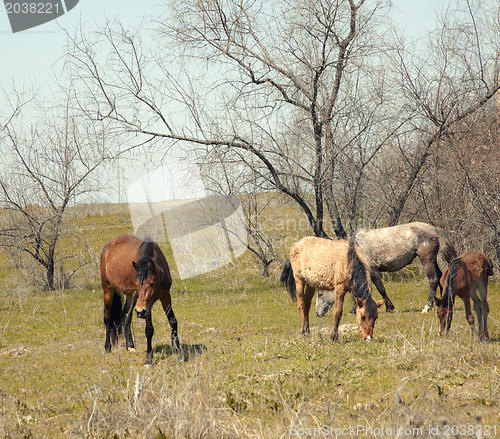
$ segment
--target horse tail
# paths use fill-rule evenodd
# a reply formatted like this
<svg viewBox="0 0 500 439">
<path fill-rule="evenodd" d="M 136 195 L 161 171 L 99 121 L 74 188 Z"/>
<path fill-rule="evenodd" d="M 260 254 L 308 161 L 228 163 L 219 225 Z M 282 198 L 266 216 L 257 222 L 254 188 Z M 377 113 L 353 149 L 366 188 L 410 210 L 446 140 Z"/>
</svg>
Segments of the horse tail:
<svg viewBox="0 0 500 439">
<path fill-rule="evenodd" d="M 115 290 L 114 291 L 113 299 L 111 309 L 111 326 L 116 328 L 118 334 L 122 334 L 122 299 L 120 294 Z"/>
<path fill-rule="evenodd" d="M 494 274 L 494 269 L 492 260 L 489 258 L 487 258 L 488 267 L 487 268 L 486 272 L 487 276 L 493 276 Z"/>
<path fill-rule="evenodd" d="M 293 301 L 297 300 L 296 290 L 296 286 L 292 268 L 291 263 L 288 258 L 284 265 L 280 278 L 280 282 L 284 283 L 290 296 Z"/>
<path fill-rule="evenodd" d="M 347 256 L 348 264 L 350 272 L 350 283 L 353 295 L 360 298 L 364 298 L 371 296 L 370 289 L 370 282 L 369 271 L 366 263 L 361 257 L 354 242 L 350 241 Z"/>
<path fill-rule="evenodd" d="M 445 259 L 448 264 L 454 259 L 458 256 L 457 252 L 447 232 L 441 228 L 435 227 L 438 234 L 439 250 Z"/>
</svg>

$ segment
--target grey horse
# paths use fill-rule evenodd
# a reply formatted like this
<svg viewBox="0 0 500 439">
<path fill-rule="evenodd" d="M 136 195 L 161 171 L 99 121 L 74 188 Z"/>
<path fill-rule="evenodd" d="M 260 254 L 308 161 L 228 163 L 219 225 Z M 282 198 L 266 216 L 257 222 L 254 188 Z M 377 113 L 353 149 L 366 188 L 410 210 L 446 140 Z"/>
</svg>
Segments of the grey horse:
<svg viewBox="0 0 500 439">
<path fill-rule="evenodd" d="M 442 273 L 437 263 L 437 256 L 440 251 L 448 264 L 458 256 L 454 246 L 445 230 L 423 222 L 413 222 L 396 226 L 377 229 L 361 229 L 355 233 L 352 239 L 370 266 L 370 276 L 374 284 L 384 300 L 386 305 L 386 311 L 391 312 L 395 307 L 388 297 L 379 272 L 395 272 L 410 264 L 416 257 L 420 259 L 429 282 L 430 290 L 426 304 L 422 312 L 429 312 L 433 306 L 433 300 L 436 294 L 437 287 L 442 287 L 439 283 Z M 316 315 L 321 316 L 326 314 L 333 304 L 334 294 L 327 291 L 318 291 L 316 302 Z"/>
</svg>

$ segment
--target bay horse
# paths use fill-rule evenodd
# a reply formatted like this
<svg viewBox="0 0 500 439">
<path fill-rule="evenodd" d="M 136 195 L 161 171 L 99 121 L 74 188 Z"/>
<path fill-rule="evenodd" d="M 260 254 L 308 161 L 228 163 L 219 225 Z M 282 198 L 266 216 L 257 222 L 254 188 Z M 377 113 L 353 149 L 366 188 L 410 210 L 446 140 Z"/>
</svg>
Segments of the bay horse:
<svg viewBox="0 0 500 439">
<path fill-rule="evenodd" d="M 374 324 L 378 317 L 378 308 L 384 303 L 383 299 L 375 303 L 371 295 L 371 284 L 369 280 L 369 267 L 360 255 L 353 243 L 345 240 L 332 240 L 310 236 L 302 239 L 293 246 L 290 251 L 290 259 L 286 262 L 281 275 L 280 280 L 285 283 L 291 298 L 297 301 L 297 306 L 301 316 L 302 328 L 302 334 L 309 334 L 309 313 L 312 299 L 316 289 L 335 291 L 334 325 L 332 336 L 332 340 L 338 340 L 338 329 L 343 310 L 344 295 L 349 291 L 354 295 L 356 302 L 356 317 L 363 341 L 368 341 L 372 340 Z"/>
<path fill-rule="evenodd" d="M 103 248 L 100 259 L 100 268 L 101 280 L 104 296 L 104 322 L 106 330 L 105 351 L 110 353 L 111 347 L 115 345 L 124 325 L 125 338 L 127 350 L 135 350 L 131 329 L 132 310 L 135 306 L 137 317 L 145 319 L 145 332 L 147 340 L 147 347 L 146 364 L 151 364 L 153 356 L 152 347 L 152 339 L 154 332 L 151 315 L 152 306 L 159 299 L 167 316 L 171 331 L 172 352 L 176 353 L 180 352 L 180 346 L 177 329 L 177 321 L 171 305 L 170 289 L 172 281 L 167 261 L 158 244 L 149 239 L 144 240 L 128 235 L 120 235 L 109 241 Z M 121 294 L 126 296 L 126 303 L 122 310 Z"/>
<path fill-rule="evenodd" d="M 473 340 L 475 337 L 475 324 L 470 305 L 470 299 L 472 299 L 479 326 L 479 340 L 489 340 L 489 335 L 487 325 L 487 320 L 489 309 L 487 298 L 487 294 L 488 276 L 493 275 L 493 265 L 491 260 L 480 251 L 470 251 L 465 253 L 458 258 L 454 259 L 441 278 L 441 282 L 444 292 L 441 299 L 433 298 L 437 307 L 437 313 L 440 323 L 440 334 L 443 335 L 449 331 L 451 325 L 455 300 L 456 296 L 460 297 L 464 302 L 466 318 L 471 328 Z"/>
</svg>

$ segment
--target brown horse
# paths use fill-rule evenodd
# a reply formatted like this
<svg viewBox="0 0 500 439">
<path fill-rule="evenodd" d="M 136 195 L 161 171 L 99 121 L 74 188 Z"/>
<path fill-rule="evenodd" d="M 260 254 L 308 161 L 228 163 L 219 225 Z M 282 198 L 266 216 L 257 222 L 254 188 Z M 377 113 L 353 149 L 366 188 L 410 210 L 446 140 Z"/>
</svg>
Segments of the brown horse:
<svg viewBox="0 0 500 439">
<path fill-rule="evenodd" d="M 474 310 L 478 319 L 479 335 L 479 340 L 489 340 L 489 335 L 487 325 L 487 319 L 489 311 L 489 307 L 487 301 L 487 294 L 488 276 L 493 275 L 493 265 L 491 260 L 481 252 L 477 251 L 469 251 L 452 261 L 451 265 L 447 268 L 441 279 L 441 284 L 444 290 L 444 292 L 441 299 L 434 298 L 437 308 L 437 313 L 440 323 L 440 334 L 443 335 L 449 331 L 451 325 L 456 295 L 463 300 L 465 307 L 466 318 L 471 328 L 473 340 L 475 336 L 475 324 L 470 305 L 470 299 L 472 299 L 474 306 Z"/>
<path fill-rule="evenodd" d="M 364 341 L 370 341 L 373 336 L 373 328 L 378 315 L 378 307 L 384 304 L 383 300 L 375 302 L 371 295 L 371 284 L 369 280 L 369 268 L 356 249 L 355 245 L 345 240 L 331 240 L 314 237 L 305 237 L 295 244 L 290 251 L 290 260 L 286 262 L 280 278 L 282 282 L 286 282 L 291 299 L 296 300 L 302 323 L 302 334 L 309 334 L 309 311 L 316 288 L 324 290 L 335 290 L 334 327 L 331 337 L 334 341 L 338 339 L 338 329 L 343 309 L 344 296 L 348 291 L 352 292 L 356 300 L 356 309 L 357 323 L 360 328 L 361 336 Z"/>
<path fill-rule="evenodd" d="M 440 251 L 448 263 L 458 255 L 448 235 L 444 230 L 426 223 L 418 222 L 377 229 L 362 229 L 356 232 L 353 238 L 361 253 L 366 259 L 370 267 L 370 276 L 377 289 L 385 300 L 387 312 L 393 310 L 394 306 L 388 297 L 379 272 L 392 272 L 397 271 L 409 264 L 418 256 L 422 264 L 429 282 L 430 289 L 428 299 L 422 312 L 427 312 L 433 307 L 433 302 L 442 272 L 437 263 L 437 256 Z"/>
<path fill-rule="evenodd" d="M 180 352 L 180 347 L 177 329 L 177 321 L 171 306 L 171 298 L 169 292 L 172 282 L 168 264 L 158 244 L 148 239 L 144 240 L 128 235 L 121 235 L 107 242 L 101 254 L 100 263 L 101 281 L 104 294 L 104 322 L 106 329 L 105 351 L 109 353 L 116 342 L 124 324 L 126 344 L 127 350 L 135 350 L 131 329 L 132 311 L 135 305 L 137 317 L 145 319 L 146 323 L 145 332 L 147 340 L 147 352 L 146 363 L 152 363 L 152 339 L 154 331 L 151 316 L 151 308 L 156 301 L 160 300 L 169 322 L 171 329 L 172 352 Z M 126 304 L 122 311 L 122 302 L 120 293 L 126 296 Z"/>
</svg>

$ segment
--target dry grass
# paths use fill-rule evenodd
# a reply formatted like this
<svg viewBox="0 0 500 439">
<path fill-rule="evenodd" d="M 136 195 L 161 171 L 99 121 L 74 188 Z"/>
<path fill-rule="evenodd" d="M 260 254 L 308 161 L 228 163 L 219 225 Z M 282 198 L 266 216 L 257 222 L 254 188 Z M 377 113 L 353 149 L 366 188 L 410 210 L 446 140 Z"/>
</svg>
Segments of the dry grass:
<svg viewBox="0 0 500 439">
<path fill-rule="evenodd" d="M 155 437 L 190 438 L 241 437 L 270 438 L 291 436 L 301 428 L 340 428 L 416 429 L 416 436 L 426 437 L 429 428 L 443 423 L 471 425 L 495 425 L 499 423 L 500 382 L 499 355 L 500 326 L 498 320 L 500 285 L 490 284 L 490 343 L 472 343 L 465 320 L 460 309 L 447 338 L 437 336 L 437 319 L 434 313 L 424 315 L 417 311 L 425 299 L 425 283 L 390 283 L 388 287 L 399 312 L 381 315 L 377 323 L 374 343 L 361 343 L 357 331 L 346 331 L 338 343 L 332 343 L 327 335 L 332 320 L 312 317 L 313 330 L 310 337 L 299 336 L 299 314 L 277 283 L 251 279 L 249 274 L 234 282 L 225 279 L 237 279 L 237 267 L 231 267 L 219 278 L 178 283 L 174 296 L 174 308 L 178 316 L 183 355 L 172 357 L 166 320 L 159 307 L 154 309 L 155 337 L 155 365 L 145 368 L 145 340 L 142 321 L 134 320 L 137 353 L 129 353 L 121 346 L 108 355 L 104 355 L 101 295 L 99 291 L 71 291 L 29 294 L 2 294 L 0 338 L 1 342 L 0 434 L 5 437 Z M 354 324 L 354 316 L 344 316 L 343 323 Z M 355 437 L 373 437 L 360 430 Z M 407 293 L 405 289 L 418 289 L 419 294 Z"/>
<path fill-rule="evenodd" d="M 380 313 L 373 343 L 363 344 L 354 325 L 354 316 L 344 315 L 341 323 L 349 325 L 337 344 L 328 338 L 333 319 L 311 316 L 312 335 L 300 337 L 300 319 L 296 307 L 277 280 L 278 273 L 263 281 L 257 266 L 247 254 L 234 265 L 227 266 L 217 272 L 184 281 L 174 279 L 173 306 L 178 319 L 183 355 L 172 356 L 168 325 L 159 305 L 153 307 L 154 337 L 154 366 L 144 367 L 145 353 L 144 322 L 134 318 L 133 327 L 137 353 L 127 352 L 122 344 L 110 354 L 104 354 L 104 327 L 102 321 L 102 293 L 95 277 L 92 286 L 50 293 L 27 289 L 7 267 L 0 271 L 3 286 L 0 290 L 0 437 L 193 438 L 384 437 L 442 437 L 445 429 L 454 425 L 481 426 L 484 439 L 487 426 L 495 426 L 500 434 L 500 283 L 489 282 L 491 343 L 472 342 L 461 302 L 448 337 L 439 338 L 436 314 L 420 314 L 429 287 L 417 267 L 406 270 L 410 274 L 385 283 L 397 310 L 394 314 Z M 80 221 L 97 254 L 104 241 L 130 227 L 124 220 L 113 229 L 114 218 L 88 218 Z M 478 437 L 476 428 L 454 437 Z"/>
</svg>

